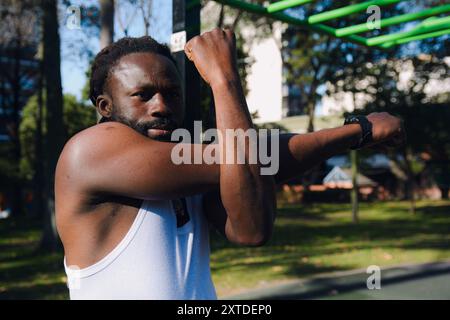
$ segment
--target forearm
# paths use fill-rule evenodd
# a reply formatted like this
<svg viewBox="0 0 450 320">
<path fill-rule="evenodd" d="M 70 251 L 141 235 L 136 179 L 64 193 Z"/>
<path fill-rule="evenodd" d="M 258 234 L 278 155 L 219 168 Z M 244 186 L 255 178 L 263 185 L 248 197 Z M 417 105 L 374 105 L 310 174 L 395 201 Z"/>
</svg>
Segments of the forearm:
<svg viewBox="0 0 450 320">
<path fill-rule="evenodd" d="M 255 243 L 264 242 L 271 232 L 273 223 L 273 215 L 275 210 L 274 177 L 261 175 L 260 171 L 261 167 L 260 163 L 251 164 L 249 160 L 250 146 L 247 138 L 244 145 L 239 145 L 236 137 L 227 137 L 226 129 L 241 129 L 245 131 L 254 128 L 247 107 L 239 79 L 229 80 L 212 86 L 216 108 L 217 128 L 220 133 L 219 138 L 219 145 L 222 157 L 222 162 L 220 166 L 220 189 L 222 202 L 227 212 L 228 217 L 225 227 L 226 235 L 238 242 L 247 243 Z M 243 152 L 245 159 L 245 164 L 236 164 L 238 151 Z M 228 159 L 234 159 L 230 164 Z"/>
<path fill-rule="evenodd" d="M 361 128 L 357 123 L 336 128 L 322 130 L 305 134 L 284 134 L 280 135 L 280 168 L 275 178 L 278 184 L 300 175 L 307 170 L 333 156 L 349 150 L 351 146 L 356 144 L 359 140 L 361 135 Z"/>
</svg>

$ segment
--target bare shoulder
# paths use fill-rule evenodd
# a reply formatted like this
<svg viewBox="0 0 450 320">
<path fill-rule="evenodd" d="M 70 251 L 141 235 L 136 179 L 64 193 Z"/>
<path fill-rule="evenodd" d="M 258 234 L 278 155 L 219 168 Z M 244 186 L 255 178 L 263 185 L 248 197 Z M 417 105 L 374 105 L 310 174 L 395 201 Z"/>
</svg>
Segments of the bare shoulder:
<svg viewBox="0 0 450 320">
<path fill-rule="evenodd" d="M 68 180 L 63 177 L 70 177 L 71 185 L 75 187 L 89 180 L 89 176 L 91 176 L 102 163 L 135 144 L 145 142 L 145 138 L 131 128 L 123 124 L 116 122 L 109 122 L 96 125 L 88 128 L 74 135 L 65 145 L 60 155 L 57 165 L 55 175 L 55 181 L 56 185 L 66 185 L 64 182 Z"/>
<path fill-rule="evenodd" d="M 109 122 L 105 123 L 102 123 L 88 128 L 74 135 L 66 144 L 62 153 L 69 152 L 69 153 L 84 154 L 83 151 L 89 151 L 97 149 L 104 150 L 105 148 L 117 146 L 117 144 L 129 142 L 131 140 L 142 140 L 144 137 L 131 128 L 119 122 Z"/>
<path fill-rule="evenodd" d="M 58 166 L 70 167 L 74 166 L 78 167 L 86 165 L 94 161 L 102 160 L 102 158 L 109 156 L 111 152 L 114 152 L 124 146 L 134 142 L 140 142 L 145 138 L 126 125 L 116 122 L 110 122 L 95 125 L 80 132 L 73 136 L 65 145 L 62 151 L 58 162 Z"/>
</svg>

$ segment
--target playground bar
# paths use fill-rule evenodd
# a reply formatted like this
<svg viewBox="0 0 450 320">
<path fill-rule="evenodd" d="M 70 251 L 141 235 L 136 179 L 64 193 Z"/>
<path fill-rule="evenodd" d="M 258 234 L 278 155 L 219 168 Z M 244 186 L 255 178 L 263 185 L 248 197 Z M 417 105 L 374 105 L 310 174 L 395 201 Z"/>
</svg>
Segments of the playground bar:
<svg viewBox="0 0 450 320">
<path fill-rule="evenodd" d="M 380 27 L 382 28 L 393 25 L 403 23 L 420 19 L 444 13 L 450 12 L 450 3 L 445 5 L 440 6 L 413 13 L 405 14 L 384 19 L 380 20 Z M 367 23 L 363 23 L 357 25 L 336 29 L 336 36 L 341 37 L 350 35 L 358 33 L 370 31 Z"/>
<path fill-rule="evenodd" d="M 272 13 L 268 13 L 266 8 L 262 6 L 241 1 L 237 0 L 217 0 L 215 1 L 238 9 L 246 10 L 245 11 L 270 17 L 276 20 L 299 26 L 306 27 L 318 32 L 327 34 L 335 36 L 335 29 L 331 27 L 327 26 L 323 24 L 318 24 L 310 25 L 307 21 L 296 18 L 280 12 Z M 346 37 L 347 40 L 358 44 L 366 45 L 366 39 L 362 37 L 354 35 Z"/>
<path fill-rule="evenodd" d="M 313 15 L 307 18 L 308 22 L 312 24 L 323 22 L 345 16 L 365 10 L 369 7 L 374 5 L 379 6 L 383 6 L 392 4 L 400 2 L 405 0 L 372 0 L 365 2 L 351 5 L 328 11 Z"/>
<path fill-rule="evenodd" d="M 450 34 L 450 28 L 446 29 L 445 29 L 433 32 L 421 34 L 414 36 L 406 37 L 395 41 L 384 43 L 380 45 L 383 48 L 390 48 L 391 46 L 405 43 L 413 41 L 420 40 L 428 38 L 438 37 L 443 35 Z"/>
<path fill-rule="evenodd" d="M 390 42 L 402 39 L 403 38 L 414 36 L 421 34 L 437 31 L 446 28 L 450 28 L 450 16 L 443 18 L 437 18 L 433 17 L 425 20 L 417 26 L 411 30 L 405 32 L 401 32 L 392 34 L 384 35 L 367 39 L 367 45 L 370 46 L 378 45 L 386 42 Z"/>
<path fill-rule="evenodd" d="M 283 1 L 279 1 L 275 3 L 271 4 L 267 7 L 267 12 L 272 13 L 299 6 L 310 2 L 314 0 L 285 0 Z"/>
<path fill-rule="evenodd" d="M 266 7 L 256 4 L 241 0 L 215 0 L 215 1 L 234 8 L 252 13 L 269 17 L 286 23 L 303 27 L 322 33 L 338 37 L 343 37 L 344 39 L 354 43 L 369 46 L 377 46 L 380 48 L 388 48 L 393 45 L 440 35 L 446 35 L 448 32 L 441 30 L 450 28 L 448 17 L 442 18 L 435 17 L 440 14 L 450 12 L 450 4 L 443 5 L 436 7 L 427 9 L 414 13 L 410 13 L 383 19 L 379 22 L 382 27 L 403 23 L 429 17 L 410 31 L 402 32 L 374 37 L 369 39 L 356 35 L 358 33 L 369 31 L 369 27 L 365 24 L 359 24 L 338 29 L 332 27 L 320 22 L 322 22 L 346 16 L 358 12 L 366 10 L 369 6 L 384 6 L 397 3 L 406 0 L 373 0 L 351 5 L 313 15 L 305 19 L 301 19 L 285 14 L 281 11 L 311 2 L 313 0 L 289 0 L 279 1 L 271 4 Z"/>
</svg>

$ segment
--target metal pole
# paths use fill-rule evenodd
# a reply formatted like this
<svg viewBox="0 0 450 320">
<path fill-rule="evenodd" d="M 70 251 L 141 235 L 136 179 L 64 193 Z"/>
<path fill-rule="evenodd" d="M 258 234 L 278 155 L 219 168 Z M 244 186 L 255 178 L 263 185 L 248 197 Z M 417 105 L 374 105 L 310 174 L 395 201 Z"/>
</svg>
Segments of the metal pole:
<svg viewBox="0 0 450 320">
<path fill-rule="evenodd" d="M 194 132 L 193 127 L 194 121 L 201 120 L 200 95 L 200 77 L 193 63 L 188 60 L 184 52 L 184 46 L 187 41 L 200 34 L 200 13 L 201 5 L 199 0 L 173 0 L 173 7 L 172 11 L 173 15 L 173 28 L 171 41 L 172 53 L 176 61 L 181 76 L 184 94 L 185 114 L 184 123 L 184 127 L 190 131 L 192 136 Z"/>
</svg>

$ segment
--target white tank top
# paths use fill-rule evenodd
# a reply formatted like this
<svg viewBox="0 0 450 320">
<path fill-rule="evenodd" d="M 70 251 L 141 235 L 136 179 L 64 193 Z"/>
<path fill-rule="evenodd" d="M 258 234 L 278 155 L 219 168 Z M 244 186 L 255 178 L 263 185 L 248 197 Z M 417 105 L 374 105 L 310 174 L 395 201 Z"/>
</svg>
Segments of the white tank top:
<svg viewBox="0 0 450 320">
<path fill-rule="evenodd" d="M 203 215 L 201 195 L 186 198 L 186 203 L 189 215 L 189 221 L 182 226 L 177 228 L 176 216 L 171 201 L 144 201 L 132 225 L 126 235 L 116 247 L 105 257 L 93 265 L 82 269 L 67 265 L 64 258 L 64 265 L 68 280 L 68 285 L 71 299 L 178 299 L 217 299 L 215 289 L 211 278 L 209 260 L 209 239 L 207 222 Z"/>
</svg>

